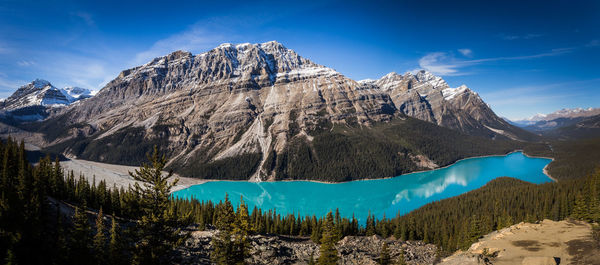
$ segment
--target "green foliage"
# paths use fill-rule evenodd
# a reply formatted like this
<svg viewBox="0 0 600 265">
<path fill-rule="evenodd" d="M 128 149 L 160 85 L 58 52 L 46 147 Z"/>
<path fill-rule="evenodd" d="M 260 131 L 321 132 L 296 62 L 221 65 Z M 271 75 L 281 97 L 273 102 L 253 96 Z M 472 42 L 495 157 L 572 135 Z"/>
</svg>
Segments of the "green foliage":
<svg viewBox="0 0 600 265">
<path fill-rule="evenodd" d="M 387 123 L 379 123 L 371 127 L 355 127 L 336 124 L 332 129 L 311 131 L 312 141 L 308 141 L 305 136 L 297 136 L 291 139 L 281 153 L 269 153 L 264 168 L 268 172 L 274 171 L 277 179 L 304 179 L 337 182 L 368 178 L 391 177 L 420 169 L 413 160 L 414 155 L 423 154 L 442 167 L 465 157 L 494 154 L 504 154 L 522 147 L 523 143 L 507 140 L 491 140 L 487 138 L 467 135 L 426 122 L 410 118 L 403 120 L 398 119 Z"/>
<path fill-rule="evenodd" d="M 121 234 L 121 230 L 119 225 L 116 221 L 113 214 L 111 221 L 110 237 L 108 251 L 108 259 L 110 264 L 117 265 L 126 264 L 126 259 L 123 254 L 125 248 Z"/>
<path fill-rule="evenodd" d="M 224 158 L 216 161 L 208 162 L 200 160 L 193 162 L 182 168 L 178 166 L 176 167 L 176 172 L 185 176 L 210 179 L 223 179 L 246 180 L 252 175 L 258 166 L 262 157 L 260 153 L 254 153 L 250 154 L 242 154 L 238 156 Z"/>
<path fill-rule="evenodd" d="M 218 206 L 216 210 L 215 224 L 218 231 L 217 235 L 213 237 L 213 252 L 211 257 L 215 263 L 220 265 L 239 264 L 245 264 L 244 260 L 247 254 L 247 249 L 248 245 L 247 236 L 249 225 L 240 223 L 248 221 L 240 211 L 242 206 L 238 209 L 238 214 L 235 213 L 232 205 L 226 194 L 225 201 Z"/>
<path fill-rule="evenodd" d="M 102 132 L 97 132 L 90 136 L 86 136 L 80 135 L 76 137 L 46 148 L 45 151 L 60 153 L 65 150 L 68 150 L 79 158 L 84 159 L 109 163 L 128 165 L 141 165 L 146 159 L 146 155 L 152 152 L 154 146 L 160 146 L 164 147 L 168 146 L 168 140 L 169 134 L 168 127 L 159 125 L 152 128 L 149 134 L 144 127 L 126 127 L 121 129 L 116 132 L 105 137 L 97 138 Z M 145 137 L 150 134 L 152 137 Z"/>
<path fill-rule="evenodd" d="M 71 257 L 70 258 L 74 264 L 85 264 L 89 261 L 90 253 L 91 233 L 91 229 L 89 224 L 89 220 L 86 211 L 86 207 L 84 202 L 82 208 L 76 207 L 75 212 L 73 218 L 73 229 L 71 233 L 70 248 Z"/>
<path fill-rule="evenodd" d="M 340 239 L 340 233 L 334 223 L 333 215 L 330 211 L 326 217 L 323 223 L 322 229 L 323 229 L 320 248 L 320 255 L 318 259 L 318 265 L 335 265 L 339 259 L 337 250 L 335 247 L 335 243 Z"/>
<path fill-rule="evenodd" d="M 134 173 L 130 172 L 130 176 L 134 179 L 144 184 L 142 188 L 137 182 L 133 191 L 140 200 L 142 213 L 136 227 L 137 231 L 135 241 L 134 264 L 162 264 L 167 262 L 168 254 L 183 243 L 187 238 L 188 234 L 182 230 L 186 223 L 188 215 L 179 216 L 176 210 L 170 206 L 170 189 L 177 184 L 178 178 L 171 182 L 167 181 L 173 176 L 174 173 L 162 174 L 168 159 L 163 155 L 159 155 L 158 148 L 155 146 L 153 154 L 149 157 L 151 164 L 144 163 L 140 169 L 136 169 Z"/>
<path fill-rule="evenodd" d="M 404 252 L 405 251 L 401 250 L 399 255 L 396 260 L 394 264 L 397 265 L 405 265 L 407 264 L 405 259 Z"/>
<path fill-rule="evenodd" d="M 555 160 L 548 165 L 547 170 L 552 177 L 560 181 L 563 180 L 584 177 L 593 173 L 596 168 L 600 166 L 600 137 L 582 139 L 567 141 L 561 141 L 557 140 L 544 144 L 528 144 L 524 150 L 528 155 L 551 157 Z"/>
<path fill-rule="evenodd" d="M 96 233 L 93 239 L 93 246 L 95 257 L 96 263 L 100 265 L 106 263 L 106 241 L 107 243 L 105 232 L 104 216 L 101 207 L 96 218 Z"/>
<path fill-rule="evenodd" d="M 380 255 L 378 260 L 378 264 L 383 265 L 389 265 L 391 264 L 391 260 L 389 248 L 387 242 L 384 242 L 381 248 Z"/>
</svg>

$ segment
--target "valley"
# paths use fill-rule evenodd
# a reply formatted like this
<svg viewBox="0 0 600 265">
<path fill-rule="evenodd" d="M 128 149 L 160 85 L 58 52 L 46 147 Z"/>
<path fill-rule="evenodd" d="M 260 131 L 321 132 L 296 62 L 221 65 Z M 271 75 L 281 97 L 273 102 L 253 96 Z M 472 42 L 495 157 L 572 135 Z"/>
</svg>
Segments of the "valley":
<svg viewBox="0 0 600 265">
<path fill-rule="evenodd" d="M 0 257 L 8 259 L 15 253 L 25 262 L 36 258 L 23 256 L 35 244 L 56 264 L 61 264 L 63 250 L 79 254 L 69 260 L 82 262 L 88 254 L 100 255 L 108 244 L 115 264 L 135 263 L 142 259 L 178 264 L 199 263 L 231 264 L 236 262 L 256 264 L 311 264 L 311 257 L 330 258 L 345 264 L 373 264 L 386 258 L 413 264 L 447 262 L 451 264 L 483 260 L 489 264 L 515 263 L 535 256 L 506 247 L 495 258 L 479 252 L 484 244 L 488 250 L 499 248 L 488 239 L 509 236 L 532 227 L 567 226 L 581 237 L 598 235 L 600 188 L 598 121 L 597 109 L 560 111 L 525 126 L 500 118 L 478 93 L 465 85 L 451 87 L 443 78 L 425 70 L 386 74 L 379 79 L 356 81 L 331 68 L 315 63 L 276 41 L 260 43 L 222 44 L 199 55 L 179 50 L 121 72 L 98 92 L 72 87 L 60 89 L 39 78 L 17 89 L 1 106 L 0 113 L 0 177 L 0 217 L 22 221 L 0 223 L 3 250 Z M 596 261 L 567 251 L 563 243 L 540 254 L 559 253 L 564 262 Z M 595 240 L 588 240 L 575 248 L 596 251 Z M 111 219 L 110 241 L 106 240 L 105 222 Z M 145 252 L 151 250 L 165 256 L 153 258 Z M 533 232 L 512 241 L 533 239 Z M 41 231 L 48 228 L 54 231 L 46 237 Z M 95 256 L 100 265 L 105 257 Z"/>
</svg>

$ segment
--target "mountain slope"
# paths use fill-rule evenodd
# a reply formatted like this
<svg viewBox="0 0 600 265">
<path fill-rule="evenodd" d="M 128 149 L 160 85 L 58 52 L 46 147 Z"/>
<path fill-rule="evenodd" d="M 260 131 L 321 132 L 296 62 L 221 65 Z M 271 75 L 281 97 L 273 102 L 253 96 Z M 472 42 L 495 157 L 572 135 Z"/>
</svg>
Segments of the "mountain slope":
<svg viewBox="0 0 600 265">
<path fill-rule="evenodd" d="M 137 165 L 146 159 L 145 154 L 158 144 L 171 158 L 169 166 L 186 175 L 207 178 L 264 179 L 316 179 L 337 181 L 370 177 L 386 177 L 435 165 L 442 165 L 475 153 L 437 148 L 453 154 L 448 158 L 428 157 L 427 149 L 437 147 L 414 143 L 434 133 L 464 142 L 487 146 L 476 154 L 505 152 L 514 147 L 512 131 L 495 123 L 495 114 L 473 93 L 465 93 L 467 89 L 446 91 L 446 99 L 442 91 L 449 88 L 442 79 L 423 71 L 413 76 L 415 85 L 426 84 L 424 88 L 405 89 L 411 93 L 415 91 L 422 102 L 413 104 L 416 109 L 431 107 L 430 117 L 414 115 L 418 118 L 476 135 L 468 136 L 414 119 L 407 119 L 405 113 L 413 117 L 399 99 L 404 96 L 402 86 L 384 86 L 382 79 L 372 83 L 353 81 L 332 69 L 313 63 L 275 41 L 259 44 L 225 44 L 200 55 L 179 51 L 155 59 L 144 65 L 123 71 L 92 98 L 64 109 L 38 125 L 37 130 L 46 134 L 47 148 L 85 159 L 113 163 Z M 390 134 L 383 135 L 371 128 L 409 128 L 411 124 L 428 124 L 416 126 L 417 135 L 406 137 Z M 332 165 L 332 169 L 324 170 L 326 164 Z M 345 147 L 332 153 L 336 146 Z M 306 167 L 300 171 L 295 165 Z M 368 174 L 365 169 L 375 169 Z"/>
<path fill-rule="evenodd" d="M 31 121 L 44 119 L 49 115 L 50 109 L 66 106 L 78 100 L 91 97 L 93 93 L 86 89 L 75 87 L 69 87 L 61 89 L 56 88 L 46 80 L 37 79 L 19 88 L 9 97 L 0 103 L 0 110 L 5 118 L 14 119 L 24 121 Z"/>
<path fill-rule="evenodd" d="M 532 140 L 534 136 L 513 125 L 498 117 L 479 96 L 465 85 L 452 89 L 443 79 L 423 70 L 415 74 L 409 73 L 402 75 L 395 73 L 388 74 L 378 80 L 360 81 L 366 85 L 379 88 L 389 93 L 399 111 L 406 115 L 430 122 L 469 134 L 490 137 L 501 137 L 524 140 Z"/>
<path fill-rule="evenodd" d="M 555 129 L 562 127 L 574 125 L 590 117 L 600 115 L 600 108 L 590 108 L 585 109 L 581 108 L 567 109 L 562 109 L 549 114 L 538 114 L 526 119 L 512 121 L 516 124 L 527 130 L 538 133 Z"/>
</svg>

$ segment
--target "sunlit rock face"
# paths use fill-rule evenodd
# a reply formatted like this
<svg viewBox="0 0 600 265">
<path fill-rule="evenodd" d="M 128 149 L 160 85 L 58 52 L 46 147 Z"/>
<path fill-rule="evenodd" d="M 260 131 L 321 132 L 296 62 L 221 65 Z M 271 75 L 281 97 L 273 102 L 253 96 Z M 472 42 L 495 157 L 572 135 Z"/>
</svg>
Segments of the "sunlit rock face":
<svg viewBox="0 0 600 265">
<path fill-rule="evenodd" d="M 442 78 L 425 71 L 402 75 L 391 73 L 378 80 L 355 81 L 330 68 L 314 63 L 275 41 L 258 44 L 223 44 L 205 53 L 194 55 L 188 52 L 177 51 L 165 56 L 156 58 L 146 64 L 123 71 L 93 97 L 62 110 L 48 120 L 46 128 L 57 128 L 62 131 L 47 139 L 50 146 L 63 145 L 62 153 L 87 159 L 114 163 L 139 164 L 152 145 L 158 145 L 171 157 L 170 164 L 181 168 L 218 161 L 247 154 L 253 156 L 244 158 L 253 170 L 252 178 L 258 179 L 274 173 L 260 171 L 270 155 L 281 154 L 293 139 L 301 138 L 310 144 L 316 131 L 326 131 L 337 125 L 346 125 L 354 127 L 367 127 L 406 115 L 468 133 L 491 137 L 513 137 L 509 127 L 495 122 L 497 117 L 477 95 L 466 87 L 450 88 Z M 135 146 L 137 151 L 124 150 L 122 156 L 106 155 L 107 146 Z"/>
<path fill-rule="evenodd" d="M 313 63 L 275 41 L 259 44 L 224 44 L 203 54 L 193 55 L 188 52 L 177 51 L 166 56 L 157 58 L 144 65 L 123 71 L 94 97 L 86 102 L 65 110 L 61 115 L 67 115 L 72 124 L 81 123 L 91 127 L 90 131 L 101 133 L 100 138 L 109 136 L 126 127 L 144 128 L 140 136 L 149 139 L 158 137 L 156 129 L 161 127 L 161 133 L 168 139 L 171 157 L 184 165 L 192 157 L 202 154 L 216 160 L 246 153 L 258 153 L 267 154 L 272 150 L 281 151 L 290 139 L 298 135 L 308 135 L 323 120 L 335 123 L 350 123 L 367 126 L 375 122 L 388 121 L 398 114 L 394 105 L 388 94 L 377 88 L 365 87 L 332 69 Z M 71 137 L 81 134 L 78 130 Z"/>
<path fill-rule="evenodd" d="M 493 137 L 497 135 L 517 139 L 520 130 L 497 116 L 481 98 L 478 94 L 464 85 L 452 89 L 443 79 L 424 70 L 413 73 L 408 72 L 403 75 L 392 72 L 377 80 L 371 80 L 359 81 L 364 85 L 381 89 L 389 94 L 399 112 L 409 116 L 461 131 L 465 133 Z"/>
</svg>

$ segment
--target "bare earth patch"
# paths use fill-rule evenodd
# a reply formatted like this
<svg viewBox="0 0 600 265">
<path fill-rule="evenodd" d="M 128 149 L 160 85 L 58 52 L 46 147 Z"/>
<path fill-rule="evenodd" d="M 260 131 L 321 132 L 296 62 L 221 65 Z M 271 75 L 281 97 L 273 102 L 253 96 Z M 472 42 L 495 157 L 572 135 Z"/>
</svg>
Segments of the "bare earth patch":
<svg viewBox="0 0 600 265">
<path fill-rule="evenodd" d="M 131 178 L 128 172 L 134 172 L 134 170 L 140 168 L 135 166 L 127 166 L 103 163 L 77 159 L 72 159 L 60 163 L 67 172 L 72 170 L 76 178 L 78 178 L 80 174 L 83 174 L 87 180 L 91 182 L 94 178 L 97 184 L 103 179 L 106 183 L 107 187 L 111 188 L 114 186 L 127 189 L 129 185 L 133 186 L 136 181 Z M 171 190 L 174 191 L 184 189 L 192 185 L 205 183 L 206 180 L 176 176 L 180 178 L 178 184 Z"/>
<path fill-rule="evenodd" d="M 600 264 L 600 246 L 592 238 L 590 225 L 584 222 L 564 221 L 557 222 L 548 220 L 544 220 L 538 224 L 522 223 L 488 234 L 475 243 L 465 252 L 460 251 L 442 261 L 444 265 L 457 264 L 560 264 Z M 485 256 L 484 252 L 497 255 L 489 255 Z"/>
</svg>

